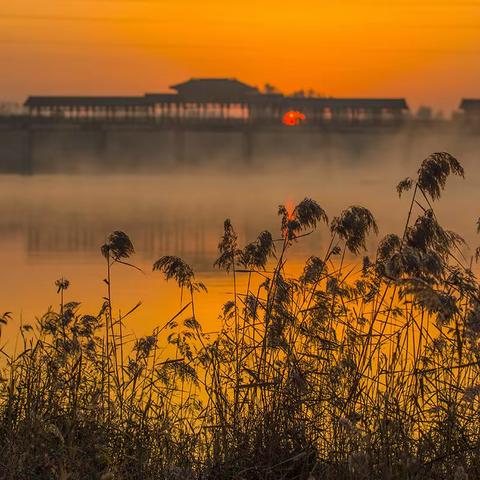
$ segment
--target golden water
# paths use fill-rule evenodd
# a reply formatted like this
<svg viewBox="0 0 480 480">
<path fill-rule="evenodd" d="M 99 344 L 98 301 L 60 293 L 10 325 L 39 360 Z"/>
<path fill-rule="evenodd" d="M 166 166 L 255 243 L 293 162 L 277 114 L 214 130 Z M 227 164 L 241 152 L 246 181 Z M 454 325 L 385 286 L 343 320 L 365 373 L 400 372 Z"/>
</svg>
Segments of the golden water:
<svg viewBox="0 0 480 480">
<path fill-rule="evenodd" d="M 4 331 L 2 341 L 14 342 L 19 322 L 31 323 L 50 306 L 58 303 L 54 281 L 63 276 L 70 280 L 71 286 L 66 293 L 66 300 L 80 300 L 84 312 L 97 312 L 105 292 L 105 262 L 98 249 L 112 230 L 123 230 L 131 237 L 137 252 L 132 260 L 144 273 L 122 266 L 114 266 L 112 286 L 114 308 L 125 312 L 139 301 L 143 304 L 127 321 L 127 326 L 138 335 L 148 334 L 155 326 L 163 324 L 180 308 L 180 293 L 174 285 L 165 283 L 160 273 L 151 271 L 151 265 L 160 256 L 168 254 L 180 256 L 194 267 L 198 279 L 207 285 L 210 294 L 199 297 L 198 315 L 206 330 L 215 330 L 221 304 L 229 298 L 232 288 L 231 278 L 213 267 L 224 218 L 230 217 L 238 233 L 240 244 L 253 240 L 264 228 L 279 236 L 279 220 L 276 214 L 278 204 L 287 202 L 296 203 L 308 196 L 318 201 L 331 218 L 351 204 L 364 205 L 374 213 L 382 233 L 402 231 L 409 201 L 407 197 L 399 200 L 395 190 L 396 183 L 407 174 L 413 175 L 418 166 L 402 164 L 352 164 L 347 165 L 300 168 L 296 166 L 277 172 L 272 169 L 258 173 L 227 173 L 203 172 L 195 174 L 174 173 L 154 176 L 1 176 L 0 182 L 0 311 L 13 311 L 14 320 Z M 479 192 L 480 176 L 473 161 L 464 180 L 452 179 L 438 209 L 440 220 L 448 228 L 458 231 L 475 247 L 480 242 L 475 233 L 475 222 L 480 214 Z M 291 266 L 297 270 L 308 255 L 321 255 L 329 239 L 328 230 L 323 225 L 318 231 L 295 245 L 290 254 Z M 368 245 L 370 253 L 374 252 L 378 238 L 371 237 Z"/>
</svg>

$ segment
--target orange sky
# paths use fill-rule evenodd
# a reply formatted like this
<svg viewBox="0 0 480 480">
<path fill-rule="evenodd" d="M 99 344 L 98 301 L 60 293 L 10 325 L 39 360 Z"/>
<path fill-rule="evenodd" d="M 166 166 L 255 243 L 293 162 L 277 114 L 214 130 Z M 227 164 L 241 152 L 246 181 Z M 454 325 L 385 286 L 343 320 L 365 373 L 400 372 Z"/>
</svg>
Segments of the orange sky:
<svg viewBox="0 0 480 480">
<path fill-rule="evenodd" d="M 147 91 L 165 91 L 172 84 L 194 76 L 229 76 L 259 86 L 269 81 L 286 92 L 309 87 L 330 96 L 405 96 L 413 108 L 425 103 L 447 110 L 455 108 L 462 96 L 480 97 L 480 1 L 443 0 L 336 0 L 204 0 L 0 0 L 0 99 L 23 100 L 27 94 L 142 94 Z"/>
</svg>

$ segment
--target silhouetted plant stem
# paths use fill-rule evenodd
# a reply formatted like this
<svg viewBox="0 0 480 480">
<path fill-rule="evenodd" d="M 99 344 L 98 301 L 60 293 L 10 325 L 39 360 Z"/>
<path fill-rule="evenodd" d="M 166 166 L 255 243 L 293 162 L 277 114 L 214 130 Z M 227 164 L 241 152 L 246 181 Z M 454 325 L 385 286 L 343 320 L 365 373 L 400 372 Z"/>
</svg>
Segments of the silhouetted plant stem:
<svg viewBox="0 0 480 480">
<path fill-rule="evenodd" d="M 403 232 L 387 235 L 379 243 L 374 261 L 358 256 L 367 249 L 367 236 L 378 231 L 373 214 L 357 204 L 344 210 L 329 223 L 325 213 L 312 199 L 305 199 L 291 211 L 280 205 L 282 244 L 277 258 L 271 234 L 266 232 L 240 250 L 231 222 L 226 220 L 216 265 L 232 273 L 233 295 L 222 309 L 219 333 L 205 334 L 200 323 L 197 292 L 206 290 L 187 263 L 175 256 L 162 256 L 152 267 L 190 294 L 190 300 L 149 336 L 138 338 L 130 345 L 122 322 L 141 305 L 113 319 L 111 267 L 133 254 L 133 246 L 124 232 L 112 232 L 101 251 L 107 261 L 107 293 L 98 315 L 81 315 L 78 302 L 64 302 L 62 291 L 67 283 L 59 281 L 60 311 L 49 310 L 38 321 L 37 329 L 21 321 L 19 338 L 20 350 L 11 355 L 0 345 L 0 353 L 7 363 L 0 371 L 0 478 L 7 480 L 61 478 L 218 480 L 229 479 L 367 480 L 400 479 L 468 480 L 479 477 L 480 413 L 480 284 L 470 269 L 456 260 L 460 237 L 442 228 L 432 206 L 439 197 L 448 176 L 464 172 L 452 156 L 440 152 L 423 161 L 416 182 L 406 178 L 398 187 L 399 194 L 415 186 Z M 292 275 L 287 266 L 289 246 L 312 232 L 320 221 L 330 226 L 330 244 L 323 255 L 308 257 L 301 275 Z M 239 292 L 239 273 L 248 273 L 246 293 Z M 0 327 L 6 324 L 9 314 L 0 315 Z"/>
<path fill-rule="evenodd" d="M 110 332 L 112 320 L 111 286 L 111 268 L 110 253 L 111 252 L 107 251 L 106 259 L 107 271 L 107 277 L 106 281 L 107 285 L 107 314 L 105 318 L 106 323 L 105 326 L 106 351 L 105 354 L 106 372 L 107 394 L 107 419 L 109 419 L 111 415 L 110 407 L 111 399 L 111 393 L 110 380 L 111 376 L 110 361 L 111 348 L 110 345 L 111 341 L 110 336 Z"/>
</svg>

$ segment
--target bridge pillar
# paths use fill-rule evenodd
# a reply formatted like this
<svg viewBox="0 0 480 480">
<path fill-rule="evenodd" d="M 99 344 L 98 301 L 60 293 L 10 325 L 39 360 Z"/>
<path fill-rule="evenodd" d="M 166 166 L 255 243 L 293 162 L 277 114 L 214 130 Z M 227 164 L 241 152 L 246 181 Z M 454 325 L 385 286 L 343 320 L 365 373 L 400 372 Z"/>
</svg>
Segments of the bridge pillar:
<svg viewBox="0 0 480 480">
<path fill-rule="evenodd" d="M 327 130 L 322 134 L 324 147 L 325 157 L 325 162 L 328 168 L 329 167 L 333 164 L 334 157 L 334 153 L 333 150 L 334 148 L 333 144 L 332 133 L 330 130 Z"/>
<path fill-rule="evenodd" d="M 181 164 L 185 163 L 186 137 L 185 130 L 181 128 L 176 128 L 174 132 L 174 155 L 176 163 Z"/>
<path fill-rule="evenodd" d="M 31 126 L 27 126 L 25 133 L 25 138 L 22 155 L 22 162 L 20 166 L 20 174 L 25 175 L 33 175 L 33 166 L 34 144 L 34 132 Z"/>
<path fill-rule="evenodd" d="M 104 164 L 107 160 L 108 158 L 108 133 L 107 129 L 103 126 L 99 127 L 98 128 L 98 137 L 97 150 L 98 154 Z"/>
<path fill-rule="evenodd" d="M 252 129 L 248 128 L 243 131 L 242 146 L 244 159 L 247 164 L 251 164 L 253 160 L 254 149 L 253 148 L 253 134 Z"/>
<path fill-rule="evenodd" d="M 107 168 L 110 166 L 115 166 L 110 163 L 111 159 L 109 153 L 109 138 L 108 129 L 106 125 L 98 125 L 95 129 L 95 149 L 99 159 L 102 166 Z"/>
</svg>

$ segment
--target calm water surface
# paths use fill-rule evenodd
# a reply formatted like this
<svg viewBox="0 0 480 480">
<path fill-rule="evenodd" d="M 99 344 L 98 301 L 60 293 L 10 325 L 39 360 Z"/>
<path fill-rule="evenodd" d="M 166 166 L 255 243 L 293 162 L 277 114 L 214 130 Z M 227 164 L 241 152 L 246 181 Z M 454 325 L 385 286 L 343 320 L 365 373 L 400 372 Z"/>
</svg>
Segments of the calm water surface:
<svg viewBox="0 0 480 480">
<path fill-rule="evenodd" d="M 151 272 L 151 263 L 164 254 L 179 255 L 193 266 L 199 279 L 209 286 L 209 294 L 199 300 L 199 316 L 207 331 L 216 329 L 219 309 L 231 291 L 231 277 L 212 268 L 224 219 L 230 217 L 242 243 L 253 240 L 264 228 L 278 236 L 279 222 L 276 212 L 279 203 L 296 204 L 306 196 L 316 199 L 331 218 L 351 204 L 360 204 L 372 210 L 381 228 L 380 235 L 401 230 L 406 217 L 409 197 L 399 200 L 394 188 L 399 179 L 414 173 L 418 165 L 381 160 L 370 163 L 359 164 L 326 165 L 304 169 L 294 165 L 279 172 L 265 170 L 260 173 L 233 173 L 199 172 L 195 174 L 174 173 L 152 176 L 0 176 L 0 311 L 12 311 L 15 319 L 7 329 L 2 340 L 13 341 L 18 322 L 31 323 L 50 306 L 58 303 L 54 282 L 61 276 L 70 279 L 71 287 L 67 292 L 67 300 L 81 301 L 84 311 L 98 311 L 105 293 L 105 262 L 98 249 L 112 230 L 124 230 L 132 238 L 137 254 L 131 259 L 144 273 L 120 266 L 115 268 L 113 280 L 113 301 L 116 309 L 125 311 L 140 300 L 143 306 L 128 321 L 128 326 L 139 335 L 147 334 L 154 326 L 165 323 L 179 308 L 179 293 L 173 285 L 166 285 L 160 274 Z M 475 221 L 480 215 L 480 178 L 473 160 L 466 166 L 467 180 L 453 179 L 438 207 L 440 219 L 449 228 L 458 231 L 475 247 L 480 242 L 475 233 Z M 312 254 L 321 255 L 328 241 L 328 230 L 324 227 L 295 245 L 290 255 L 292 270 L 299 269 L 300 262 Z M 374 252 L 378 238 L 369 238 L 369 252 Z"/>
</svg>

